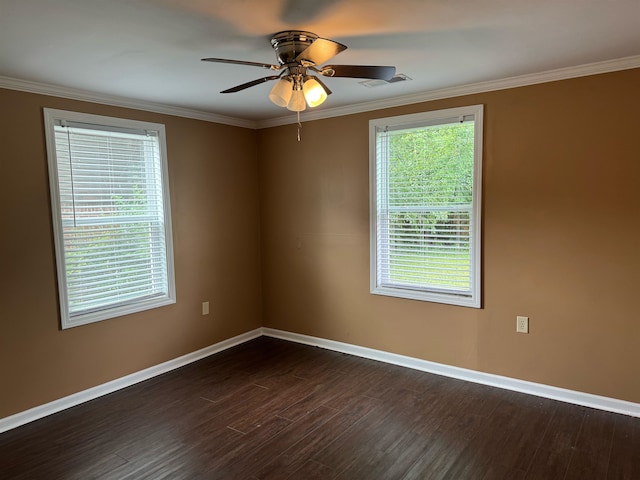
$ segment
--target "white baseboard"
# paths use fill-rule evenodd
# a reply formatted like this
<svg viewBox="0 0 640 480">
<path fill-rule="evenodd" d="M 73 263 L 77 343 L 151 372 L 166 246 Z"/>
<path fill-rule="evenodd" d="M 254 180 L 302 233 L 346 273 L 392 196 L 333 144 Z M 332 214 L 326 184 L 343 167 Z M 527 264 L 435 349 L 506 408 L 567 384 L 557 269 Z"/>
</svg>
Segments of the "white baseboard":
<svg viewBox="0 0 640 480">
<path fill-rule="evenodd" d="M 447 365 L 345 343 L 300 334 L 268 328 L 262 328 L 263 335 L 327 349 L 387 363 L 458 379 L 561 401 L 607 411 L 636 417 L 640 417 L 640 403 L 636 403 L 592 394 L 575 391 L 517 379 Z"/>
<path fill-rule="evenodd" d="M 262 328 L 239 335 L 177 358 L 88 389 L 4 418 L 0 419 L 0 433 L 72 407 L 133 385 L 194 362 L 237 345 L 258 337 L 262 335 Z"/>
<path fill-rule="evenodd" d="M 640 417 L 640 403 L 630 402 L 516 379 L 447 365 L 350 344 L 264 327 L 239 335 L 177 358 L 123 377 L 4 418 L 0 418 L 0 433 L 4 432 L 39 419 L 160 375 L 263 335 L 340 352 L 435 374 L 561 401 L 607 411 Z"/>
</svg>

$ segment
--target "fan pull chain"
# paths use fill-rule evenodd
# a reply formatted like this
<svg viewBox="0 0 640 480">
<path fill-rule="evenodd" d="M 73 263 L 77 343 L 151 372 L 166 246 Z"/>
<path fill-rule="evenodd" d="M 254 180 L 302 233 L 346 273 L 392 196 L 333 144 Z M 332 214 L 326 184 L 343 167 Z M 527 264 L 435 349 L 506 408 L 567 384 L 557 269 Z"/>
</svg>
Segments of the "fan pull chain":
<svg viewBox="0 0 640 480">
<path fill-rule="evenodd" d="M 302 125 L 300 121 L 300 113 L 298 110 L 297 115 L 297 141 L 300 142 L 301 140 L 301 133 Z"/>
</svg>

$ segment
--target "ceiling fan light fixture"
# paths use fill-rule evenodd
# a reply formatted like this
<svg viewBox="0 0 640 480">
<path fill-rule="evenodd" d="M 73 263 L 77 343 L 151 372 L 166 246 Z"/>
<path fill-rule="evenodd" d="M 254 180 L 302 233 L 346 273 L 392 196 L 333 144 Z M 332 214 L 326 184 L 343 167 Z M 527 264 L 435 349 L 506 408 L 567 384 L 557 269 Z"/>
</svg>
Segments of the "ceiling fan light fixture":
<svg viewBox="0 0 640 480">
<path fill-rule="evenodd" d="M 298 112 L 306 110 L 306 103 L 304 94 L 302 90 L 292 90 L 291 98 L 287 105 L 287 109 L 293 111 Z"/>
<path fill-rule="evenodd" d="M 269 95 L 271 102 L 278 106 L 283 107 L 287 107 L 291 99 L 293 91 L 293 82 L 286 78 L 282 78 L 276 82 Z"/>
<path fill-rule="evenodd" d="M 274 34 L 271 39 L 271 45 L 275 51 L 279 64 L 272 64 L 221 58 L 203 58 L 202 61 L 259 67 L 278 72 L 281 74 L 267 76 L 229 88 L 220 92 L 224 94 L 238 92 L 273 80 L 277 81 L 271 90 L 268 97 L 273 104 L 299 113 L 308 107 L 312 108 L 321 105 L 332 92 L 322 81 L 320 77 L 339 77 L 373 79 L 378 79 L 390 82 L 395 73 L 395 67 L 390 66 L 360 65 L 322 65 L 346 49 L 345 45 L 329 39 L 319 37 L 314 33 L 297 30 L 288 30 Z M 317 75 L 307 75 L 312 72 Z"/>
<path fill-rule="evenodd" d="M 325 101 L 328 95 L 323 86 L 313 77 L 308 77 L 303 85 L 303 93 L 307 103 L 311 108 L 321 105 Z"/>
</svg>

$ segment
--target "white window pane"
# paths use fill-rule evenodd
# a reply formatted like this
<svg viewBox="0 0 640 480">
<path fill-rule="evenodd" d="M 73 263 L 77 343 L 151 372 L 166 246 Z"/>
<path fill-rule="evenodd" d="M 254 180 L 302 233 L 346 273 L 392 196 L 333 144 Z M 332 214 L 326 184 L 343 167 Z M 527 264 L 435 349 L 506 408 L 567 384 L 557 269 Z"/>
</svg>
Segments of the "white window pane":
<svg viewBox="0 0 640 480">
<path fill-rule="evenodd" d="M 371 167 L 372 171 L 372 293 L 472 306 L 479 306 L 479 269 L 480 261 L 479 236 L 482 106 L 477 106 L 371 121 L 372 155 Z"/>
<path fill-rule="evenodd" d="M 45 109 L 50 177 L 54 215 L 62 324 L 64 328 L 168 304 L 175 301 L 170 220 L 164 146 L 164 129 L 162 125 Z"/>
</svg>

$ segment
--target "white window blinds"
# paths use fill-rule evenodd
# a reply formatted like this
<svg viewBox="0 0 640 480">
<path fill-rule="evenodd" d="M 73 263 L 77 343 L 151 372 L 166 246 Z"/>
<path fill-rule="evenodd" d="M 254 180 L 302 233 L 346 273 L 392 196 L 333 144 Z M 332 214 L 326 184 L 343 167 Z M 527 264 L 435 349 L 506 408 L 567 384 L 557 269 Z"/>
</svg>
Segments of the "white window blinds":
<svg viewBox="0 0 640 480">
<path fill-rule="evenodd" d="M 111 124 L 88 123 L 52 117 L 55 164 L 50 166 L 50 173 L 56 180 L 54 205 L 58 218 L 57 250 L 63 326 L 72 326 L 174 302 L 173 273 L 169 216 L 165 209 L 168 205 L 160 129 L 153 125 L 143 129 Z"/>
<path fill-rule="evenodd" d="M 375 151 L 372 168 L 372 190 L 376 193 L 372 200 L 372 292 L 410 298 L 473 306 L 478 306 L 479 274 L 479 213 L 478 170 L 479 155 L 476 138 L 478 126 L 475 112 L 461 111 L 445 111 L 426 114 L 423 118 L 413 115 L 404 119 L 395 117 L 387 125 L 382 118 L 373 129 Z"/>
</svg>

